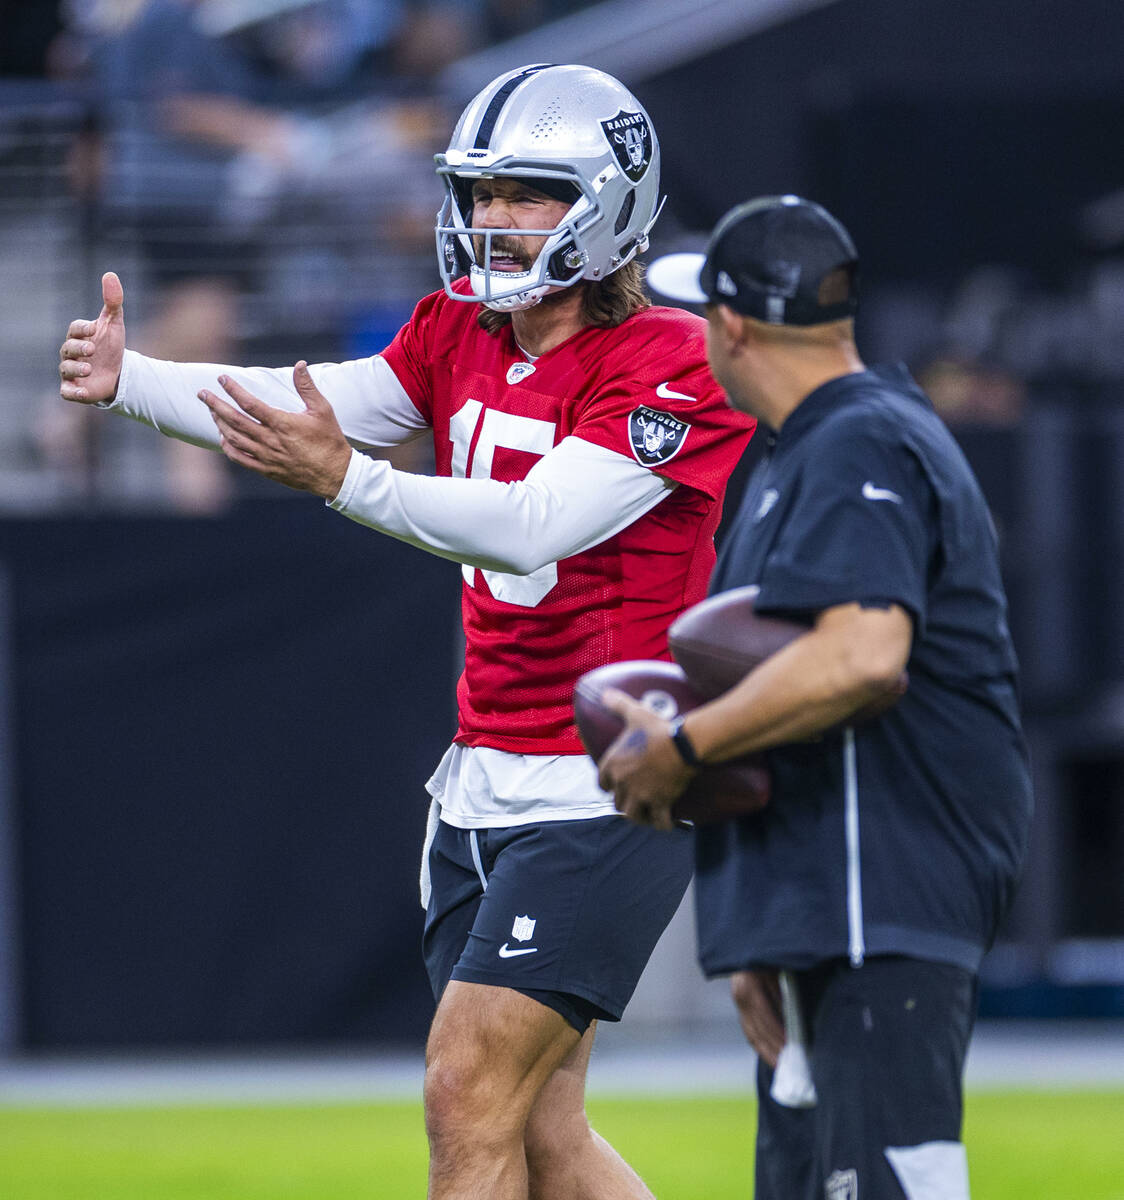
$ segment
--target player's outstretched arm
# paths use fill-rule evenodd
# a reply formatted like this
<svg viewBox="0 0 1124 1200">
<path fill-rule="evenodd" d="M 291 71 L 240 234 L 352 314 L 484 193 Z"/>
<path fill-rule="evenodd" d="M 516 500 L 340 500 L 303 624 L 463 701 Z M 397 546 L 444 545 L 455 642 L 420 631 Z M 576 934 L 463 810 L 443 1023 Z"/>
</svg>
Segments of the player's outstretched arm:
<svg viewBox="0 0 1124 1200">
<path fill-rule="evenodd" d="M 292 368 L 243 367 L 206 363 L 183 363 L 150 358 L 125 348 L 122 284 L 116 274 L 103 275 L 103 309 L 97 320 L 75 320 L 60 350 L 61 397 L 72 402 L 109 407 L 166 435 L 212 449 L 219 449 L 218 434 L 209 414 L 196 398 L 201 389 L 214 389 L 220 377 L 232 377 L 271 408 L 302 414 L 306 406 L 293 384 Z M 399 445 L 423 434 L 429 425 L 383 359 L 377 356 L 338 364 L 324 363 L 309 368 L 311 376 L 328 397 L 345 436 L 356 447 L 386 447 Z"/>
<path fill-rule="evenodd" d="M 115 273 L 109 272 L 102 276 L 103 306 L 97 320 L 72 320 L 60 350 L 59 372 L 62 380 L 60 394 L 64 400 L 85 404 L 95 404 L 113 399 L 116 394 L 122 366 L 125 345 L 124 300 L 122 283 Z"/>
</svg>

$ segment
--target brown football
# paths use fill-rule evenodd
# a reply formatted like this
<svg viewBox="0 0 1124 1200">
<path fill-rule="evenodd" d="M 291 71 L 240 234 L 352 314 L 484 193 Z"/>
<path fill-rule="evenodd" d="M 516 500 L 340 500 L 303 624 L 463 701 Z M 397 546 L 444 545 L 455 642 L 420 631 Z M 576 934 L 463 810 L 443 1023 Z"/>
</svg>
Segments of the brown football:
<svg viewBox="0 0 1124 1200">
<path fill-rule="evenodd" d="M 602 694 L 609 686 L 624 692 L 668 720 L 697 707 L 705 699 L 689 684 L 682 668 L 673 663 L 651 660 L 613 663 L 583 674 L 576 685 L 574 699 L 575 721 L 587 753 L 597 762 L 624 728 L 620 718 L 603 705 Z M 756 811 L 769 802 L 770 774 L 761 756 L 750 755 L 718 765 L 703 767 L 673 807 L 672 814 L 676 819 L 704 823 Z"/>
<path fill-rule="evenodd" d="M 686 610 L 669 629 L 669 645 L 675 662 L 682 667 L 688 682 L 705 699 L 713 699 L 730 690 L 763 661 L 809 630 L 809 626 L 779 618 L 759 615 L 755 611 L 757 586 L 748 586 L 716 594 Z M 896 687 L 854 714 L 849 722 L 868 720 L 888 710 L 908 689 L 908 674 L 903 670 Z"/>
</svg>

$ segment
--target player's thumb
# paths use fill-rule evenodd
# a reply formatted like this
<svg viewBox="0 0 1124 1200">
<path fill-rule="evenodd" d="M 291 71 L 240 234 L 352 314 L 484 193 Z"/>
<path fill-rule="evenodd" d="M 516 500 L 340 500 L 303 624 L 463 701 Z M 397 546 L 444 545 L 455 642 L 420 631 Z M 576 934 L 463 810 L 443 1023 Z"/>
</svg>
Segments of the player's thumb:
<svg viewBox="0 0 1124 1200">
<path fill-rule="evenodd" d="M 306 361 L 302 360 L 294 365 L 293 377 L 295 388 L 309 411 L 317 411 L 327 407 L 327 402 L 316 386 L 312 378 Z"/>
<path fill-rule="evenodd" d="M 107 272 L 102 277 L 102 287 L 104 314 L 111 318 L 123 318 L 123 287 L 117 274 L 113 272 Z"/>
</svg>

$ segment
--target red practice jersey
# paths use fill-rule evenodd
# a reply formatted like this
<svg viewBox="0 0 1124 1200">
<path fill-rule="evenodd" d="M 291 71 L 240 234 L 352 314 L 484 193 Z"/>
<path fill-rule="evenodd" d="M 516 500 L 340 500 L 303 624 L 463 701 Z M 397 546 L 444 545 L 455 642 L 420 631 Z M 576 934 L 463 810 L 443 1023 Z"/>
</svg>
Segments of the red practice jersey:
<svg viewBox="0 0 1124 1200">
<path fill-rule="evenodd" d="M 680 485 L 638 520 L 600 544 L 521 577 L 464 566 L 463 609 L 466 649 L 464 672 L 458 684 L 458 743 L 530 754 L 584 753 L 573 722 L 573 690 L 578 677 L 590 669 L 618 660 L 668 658 L 667 628 L 684 608 L 704 598 L 715 559 L 714 540 L 727 480 L 754 430 L 752 419 L 730 410 L 705 361 L 705 322 L 683 310 L 652 307 L 612 329 L 587 327 L 530 364 L 515 344 L 510 324 L 492 336 L 477 325 L 477 305 L 453 301 L 440 291 L 424 298 L 383 356 L 434 432 L 437 474 L 521 481 L 537 460 L 564 438 L 571 435 L 630 457 Z"/>
</svg>

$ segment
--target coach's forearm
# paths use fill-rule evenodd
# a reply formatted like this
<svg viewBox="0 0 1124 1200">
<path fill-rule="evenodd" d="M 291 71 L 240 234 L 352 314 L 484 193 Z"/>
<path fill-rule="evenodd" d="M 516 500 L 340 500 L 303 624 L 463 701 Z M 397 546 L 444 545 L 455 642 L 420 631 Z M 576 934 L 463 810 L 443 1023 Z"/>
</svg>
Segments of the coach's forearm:
<svg viewBox="0 0 1124 1200">
<path fill-rule="evenodd" d="M 888 609 L 866 609 L 850 603 L 823 611 L 812 629 L 766 660 L 727 694 L 691 712 L 683 725 L 695 753 L 705 762 L 716 763 L 786 743 L 808 740 L 841 723 L 897 687 L 912 641 L 912 621 L 906 612 L 894 604 Z"/>
</svg>

